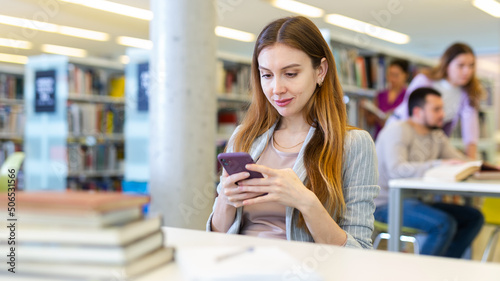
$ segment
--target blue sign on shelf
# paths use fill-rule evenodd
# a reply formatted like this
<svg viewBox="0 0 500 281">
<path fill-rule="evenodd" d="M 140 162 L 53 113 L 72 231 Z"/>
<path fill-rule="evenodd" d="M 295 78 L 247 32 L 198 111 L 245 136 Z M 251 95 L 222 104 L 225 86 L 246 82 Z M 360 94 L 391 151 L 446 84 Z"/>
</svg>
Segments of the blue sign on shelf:
<svg viewBox="0 0 500 281">
<path fill-rule="evenodd" d="M 149 109 L 149 91 L 150 81 L 149 66 L 149 62 L 145 62 L 147 63 L 138 64 L 138 111 L 146 111 L 146 113 Z"/>
<path fill-rule="evenodd" d="M 37 71 L 35 74 L 35 112 L 55 112 L 56 100 L 56 70 L 49 70 L 47 71 Z"/>
</svg>

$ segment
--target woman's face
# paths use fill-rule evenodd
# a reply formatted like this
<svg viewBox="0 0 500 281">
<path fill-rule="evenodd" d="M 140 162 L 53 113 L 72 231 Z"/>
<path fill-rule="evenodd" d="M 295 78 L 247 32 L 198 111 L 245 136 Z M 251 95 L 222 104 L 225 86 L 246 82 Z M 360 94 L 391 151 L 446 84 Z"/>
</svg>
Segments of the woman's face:
<svg viewBox="0 0 500 281">
<path fill-rule="evenodd" d="M 301 115 L 304 108 L 316 89 L 316 84 L 321 83 L 326 73 L 327 65 L 325 58 L 317 69 L 313 68 L 311 60 L 307 54 L 302 51 L 277 42 L 276 44 L 263 49 L 258 56 L 261 86 L 268 100 L 282 117 L 297 117 Z"/>
<path fill-rule="evenodd" d="M 408 78 L 407 75 L 399 66 L 395 65 L 390 65 L 387 71 L 387 79 L 390 88 L 397 88 L 404 87 Z"/>
<path fill-rule="evenodd" d="M 473 55 L 469 53 L 464 53 L 455 57 L 449 64 L 447 68 L 447 78 L 450 83 L 456 86 L 463 86 L 467 84 L 471 79 L 475 71 L 475 59 Z"/>
</svg>

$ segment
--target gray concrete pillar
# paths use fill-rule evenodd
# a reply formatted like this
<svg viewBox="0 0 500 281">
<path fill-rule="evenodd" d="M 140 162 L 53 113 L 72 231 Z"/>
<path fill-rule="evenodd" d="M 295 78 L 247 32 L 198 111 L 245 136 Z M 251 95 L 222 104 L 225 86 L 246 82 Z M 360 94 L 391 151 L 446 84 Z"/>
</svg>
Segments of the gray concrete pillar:
<svg viewBox="0 0 500 281">
<path fill-rule="evenodd" d="M 154 45 L 150 59 L 151 92 L 150 101 L 150 147 L 149 151 L 150 175 L 149 185 L 152 198 L 151 212 L 162 214 L 164 226 L 203 229 L 213 204 L 215 164 L 216 100 L 215 75 L 216 49 L 216 38 L 214 33 L 216 18 L 215 6 L 213 0 L 186 0 L 178 1 L 152 0 L 150 6 L 155 15 L 150 24 L 150 37 Z"/>
</svg>

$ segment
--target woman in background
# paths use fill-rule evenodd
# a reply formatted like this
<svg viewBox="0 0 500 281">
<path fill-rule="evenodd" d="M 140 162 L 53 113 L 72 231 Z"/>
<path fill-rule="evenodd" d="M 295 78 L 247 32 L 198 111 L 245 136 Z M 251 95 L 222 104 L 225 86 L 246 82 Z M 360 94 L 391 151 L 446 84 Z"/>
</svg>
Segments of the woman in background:
<svg viewBox="0 0 500 281">
<path fill-rule="evenodd" d="M 393 59 L 390 63 L 387 69 L 386 78 L 387 76 L 387 84 L 388 88 L 378 93 L 373 103 L 387 116 L 391 115 L 396 107 L 402 103 L 405 96 L 407 85 L 407 81 L 409 77 L 409 62 L 402 59 Z M 366 121 L 369 126 L 375 126 L 374 137 L 375 140 L 378 134 L 385 124 L 387 118 L 382 118 L 375 114 L 367 110 L 365 110 Z"/>
<path fill-rule="evenodd" d="M 465 44 L 461 43 L 455 43 L 449 47 L 443 54 L 437 67 L 416 76 L 409 85 L 403 102 L 397 107 L 388 122 L 396 120 L 404 120 L 408 119 L 408 98 L 412 91 L 421 87 L 431 87 L 439 91 L 442 95 L 445 113 L 444 125 L 443 130 L 449 136 L 460 120 L 462 135 L 462 139 L 465 146 L 465 151 L 467 156 L 472 159 L 477 158 L 477 145 L 479 137 L 479 119 L 478 114 L 479 102 L 483 92 L 480 83 L 475 74 L 475 56 L 472 48 Z"/>
<path fill-rule="evenodd" d="M 207 230 L 235 234 L 251 235 L 261 237 L 303 241 L 359 248 L 372 248 L 374 199 L 378 194 L 376 160 L 373 141 L 368 133 L 348 126 L 345 106 L 332 53 L 318 28 L 307 18 L 299 16 L 279 19 L 266 26 L 260 34 L 255 45 L 251 67 L 253 99 L 245 118 L 233 134 L 227 147 L 226 152 L 248 152 L 257 164 L 247 165 L 247 169 L 262 173 L 264 178 L 247 179 L 250 173 L 244 172 L 229 175 L 223 171 L 212 213 L 207 223 Z"/>
</svg>

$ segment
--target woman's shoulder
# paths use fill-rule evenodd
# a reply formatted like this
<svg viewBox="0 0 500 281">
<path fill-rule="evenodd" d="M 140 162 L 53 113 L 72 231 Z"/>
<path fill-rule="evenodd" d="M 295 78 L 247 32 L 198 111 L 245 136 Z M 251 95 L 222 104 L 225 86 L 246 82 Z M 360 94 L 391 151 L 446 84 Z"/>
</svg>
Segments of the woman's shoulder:
<svg viewBox="0 0 500 281">
<path fill-rule="evenodd" d="M 359 129 L 354 128 L 347 131 L 346 134 L 344 141 L 344 148 L 345 150 L 360 149 L 370 147 L 374 144 L 373 140 L 371 136 L 367 131 Z"/>
</svg>

